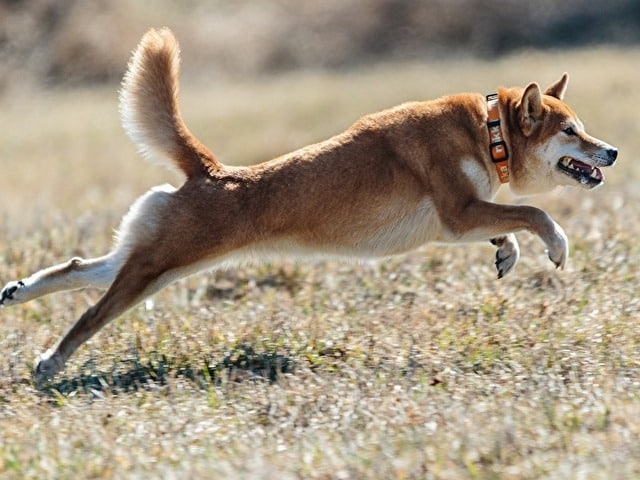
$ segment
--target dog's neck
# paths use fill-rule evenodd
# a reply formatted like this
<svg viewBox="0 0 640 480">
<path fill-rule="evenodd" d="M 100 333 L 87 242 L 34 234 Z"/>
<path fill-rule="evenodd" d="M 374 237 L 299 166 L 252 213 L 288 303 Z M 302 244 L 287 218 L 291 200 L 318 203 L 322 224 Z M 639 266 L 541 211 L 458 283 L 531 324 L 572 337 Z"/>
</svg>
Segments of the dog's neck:
<svg viewBox="0 0 640 480">
<path fill-rule="evenodd" d="M 490 94 L 486 96 L 488 114 L 487 125 L 489 133 L 490 144 L 489 149 L 492 161 L 494 164 L 501 183 L 504 184 L 509 182 L 509 168 L 508 163 L 509 155 L 507 146 L 502 132 L 500 116 L 498 94 Z"/>
</svg>

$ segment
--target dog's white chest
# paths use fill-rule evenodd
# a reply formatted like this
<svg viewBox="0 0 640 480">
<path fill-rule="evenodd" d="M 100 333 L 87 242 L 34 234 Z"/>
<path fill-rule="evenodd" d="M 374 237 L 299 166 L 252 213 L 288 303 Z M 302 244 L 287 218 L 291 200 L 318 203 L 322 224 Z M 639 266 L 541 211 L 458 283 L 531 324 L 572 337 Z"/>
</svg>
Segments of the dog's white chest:
<svg viewBox="0 0 640 480">
<path fill-rule="evenodd" d="M 470 181 L 475 188 L 476 194 L 480 199 L 490 199 L 493 195 L 490 178 L 488 173 L 485 168 L 473 159 L 464 159 L 461 163 L 461 168 L 463 173 Z"/>
</svg>

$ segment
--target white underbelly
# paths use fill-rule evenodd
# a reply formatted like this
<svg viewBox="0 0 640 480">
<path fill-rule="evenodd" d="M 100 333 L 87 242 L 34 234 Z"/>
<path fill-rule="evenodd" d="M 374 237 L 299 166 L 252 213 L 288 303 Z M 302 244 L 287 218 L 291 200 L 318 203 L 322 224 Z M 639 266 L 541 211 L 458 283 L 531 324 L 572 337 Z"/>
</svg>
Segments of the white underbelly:
<svg viewBox="0 0 640 480">
<path fill-rule="evenodd" d="M 359 256 L 368 257 L 385 256 L 397 254 L 412 250 L 428 242 L 442 240 L 442 226 L 434 206 L 430 199 L 425 198 L 410 210 L 390 206 L 388 210 L 382 214 L 376 229 L 369 232 L 354 245 L 356 249 L 353 253 Z"/>
</svg>

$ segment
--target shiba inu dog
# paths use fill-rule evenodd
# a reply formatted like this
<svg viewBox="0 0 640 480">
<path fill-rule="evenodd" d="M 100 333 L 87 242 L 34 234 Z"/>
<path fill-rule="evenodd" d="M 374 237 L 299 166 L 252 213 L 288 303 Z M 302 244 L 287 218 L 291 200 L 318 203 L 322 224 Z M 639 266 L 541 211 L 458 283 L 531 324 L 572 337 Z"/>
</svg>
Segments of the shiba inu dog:
<svg viewBox="0 0 640 480">
<path fill-rule="evenodd" d="M 147 159 L 162 162 L 182 172 L 186 181 L 177 189 L 167 185 L 154 188 L 136 200 L 122 220 L 113 250 L 102 257 L 85 260 L 78 257 L 7 284 L 0 294 L 0 305 L 9 306 L 57 291 L 92 286 L 108 289 L 102 298 L 81 316 L 55 347 L 39 357 L 34 374 L 38 384 L 59 372 L 73 352 L 107 323 L 175 279 L 206 269 L 274 256 L 317 254 L 357 257 L 377 257 L 399 254 L 428 242 L 491 241 L 497 248 L 495 263 L 499 278 L 511 272 L 521 254 L 514 233 L 525 229 L 541 238 L 555 267 L 564 267 L 568 253 L 568 240 L 563 230 L 547 213 L 531 206 L 498 204 L 491 202 L 502 182 L 519 195 L 549 191 L 559 185 L 576 185 L 590 190 L 605 181 L 601 168 L 615 163 L 617 149 L 587 134 L 575 113 L 562 101 L 568 82 L 567 73 L 543 92 L 535 82 L 524 88 L 498 88 L 496 95 L 457 94 L 425 102 L 408 103 L 361 118 L 348 130 L 324 141 L 252 167 L 230 167 L 224 165 L 188 131 L 178 110 L 178 44 L 169 29 L 151 30 L 145 34 L 133 55 L 120 92 L 120 110 L 125 130 Z"/>
</svg>

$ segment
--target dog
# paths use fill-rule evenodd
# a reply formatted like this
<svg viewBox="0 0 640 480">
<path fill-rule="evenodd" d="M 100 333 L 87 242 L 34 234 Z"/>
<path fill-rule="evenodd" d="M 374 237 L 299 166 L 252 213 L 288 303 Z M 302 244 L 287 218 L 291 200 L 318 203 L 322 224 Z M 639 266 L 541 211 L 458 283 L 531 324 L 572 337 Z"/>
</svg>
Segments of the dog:
<svg viewBox="0 0 640 480">
<path fill-rule="evenodd" d="M 400 254 L 428 242 L 454 243 L 490 240 L 497 248 L 495 264 L 499 278 L 511 272 L 521 255 L 514 232 L 526 230 L 541 238 L 555 267 L 564 268 L 568 253 L 568 240 L 562 228 L 545 212 L 532 206 L 496 204 L 492 200 L 503 182 L 517 195 L 549 191 L 560 185 L 576 185 L 590 190 L 605 182 L 601 168 L 615 164 L 618 149 L 587 134 L 579 118 L 563 100 L 569 79 L 566 73 L 543 92 L 536 82 L 524 88 L 498 88 L 496 95 L 458 94 L 424 102 L 412 102 L 363 117 L 341 134 L 250 168 L 225 166 L 189 132 L 178 110 L 179 45 L 169 29 L 148 30 L 133 54 L 122 83 L 119 101 L 123 127 L 145 158 L 176 168 L 186 178 L 181 187 L 157 186 L 134 201 L 121 223 L 111 253 L 92 259 L 75 258 L 6 285 L 0 293 L 2 307 L 25 302 L 46 294 L 89 286 L 108 289 L 98 302 L 87 310 L 54 347 L 37 358 L 34 375 L 37 386 L 59 373 L 75 350 L 109 322 L 174 280 L 207 269 L 273 256 L 318 254 L 370 258 Z"/>
</svg>

